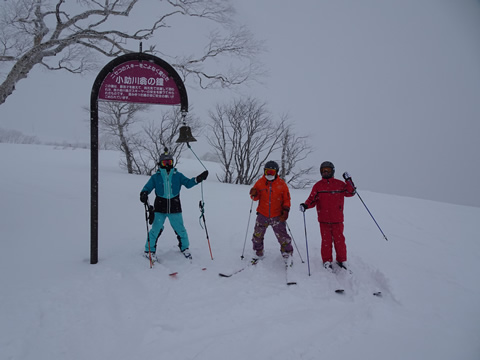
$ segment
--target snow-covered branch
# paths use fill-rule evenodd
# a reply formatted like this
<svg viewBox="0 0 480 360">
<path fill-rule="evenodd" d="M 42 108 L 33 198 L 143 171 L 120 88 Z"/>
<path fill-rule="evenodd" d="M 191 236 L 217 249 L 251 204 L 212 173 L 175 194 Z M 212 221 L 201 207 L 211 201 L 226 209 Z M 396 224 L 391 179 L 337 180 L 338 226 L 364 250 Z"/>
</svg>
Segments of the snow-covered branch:
<svg viewBox="0 0 480 360">
<path fill-rule="evenodd" d="M 25 0 L 21 1 L 7 0 L 0 10 L 0 63 L 9 68 L 0 86 L 0 106 L 15 89 L 16 82 L 26 78 L 35 65 L 41 65 L 50 70 L 64 70 L 75 73 L 81 73 L 94 67 L 97 53 L 109 57 L 114 57 L 131 52 L 135 52 L 139 42 L 152 38 L 160 29 L 172 27 L 179 16 L 199 18 L 215 22 L 227 28 L 233 28 L 232 18 L 233 10 L 228 1 L 216 0 L 177 0 L 158 2 L 163 13 L 133 29 L 131 24 L 118 25 L 120 19 L 129 17 L 133 9 L 140 6 L 140 0 L 80 0 L 74 5 L 63 0 L 53 2 L 45 0 Z M 175 60 L 171 64 L 178 69 L 185 79 L 190 78 L 204 89 L 218 85 L 224 87 L 238 85 L 261 74 L 255 63 L 255 57 L 261 50 L 261 46 L 245 28 L 240 28 L 222 36 L 220 32 L 213 32 L 203 53 L 180 57 L 171 53 L 169 57 Z M 226 71 L 219 71 L 217 66 L 209 66 L 209 63 L 217 62 L 221 59 L 227 63 Z M 246 60 L 241 64 L 231 65 L 229 58 Z M 156 53 L 154 44 L 148 51 Z"/>
</svg>

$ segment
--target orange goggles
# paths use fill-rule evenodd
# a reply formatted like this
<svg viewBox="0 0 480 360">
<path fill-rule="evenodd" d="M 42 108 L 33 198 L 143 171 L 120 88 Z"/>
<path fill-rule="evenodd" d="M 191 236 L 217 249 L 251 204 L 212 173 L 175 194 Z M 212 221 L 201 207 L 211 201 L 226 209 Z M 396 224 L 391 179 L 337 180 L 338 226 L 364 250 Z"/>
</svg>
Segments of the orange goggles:
<svg viewBox="0 0 480 360">
<path fill-rule="evenodd" d="M 275 169 L 265 169 L 264 174 L 265 172 L 265 175 L 271 176 L 275 176 L 277 172 Z"/>
<path fill-rule="evenodd" d="M 159 163 L 161 163 L 161 166 L 165 167 L 168 166 L 172 166 L 173 164 L 173 160 L 169 159 L 167 160 L 163 160 Z"/>
</svg>

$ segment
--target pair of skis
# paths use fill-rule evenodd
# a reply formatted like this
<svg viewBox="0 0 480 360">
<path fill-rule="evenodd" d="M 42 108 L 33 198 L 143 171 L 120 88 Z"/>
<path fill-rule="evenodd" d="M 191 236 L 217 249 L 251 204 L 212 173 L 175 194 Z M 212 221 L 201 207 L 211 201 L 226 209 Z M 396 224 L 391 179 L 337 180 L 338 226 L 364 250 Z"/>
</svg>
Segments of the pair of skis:
<svg viewBox="0 0 480 360">
<path fill-rule="evenodd" d="M 245 270 L 251 266 L 254 266 L 261 260 L 257 258 L 253 258 L 250 262 L 248 262 L 240 268 L 230 273 L 219 273 L 219 276 L 222 277 L 229 278 Z M 291 279 L 290 272 L 293 265 L 293 260 L 291 257 L 285 261 L 285 281 L 287 286 L 295 285 L 298 283 Z M 337 276 L 340 271 L 344 271 L 351 275 L 353 272 L 349 269 L 344 266 L 339 266 L 339 268 L 335 270 L 331 270 L 332 275 Z M 338 288 L 333 291 L 338 294 L 345 294 L 345 289 L 341 288 Z M 382 291 L 377 291 L 371 294 L 375 296 L 380 297 L 382 296 Z M 168 274 L 168 275 L 174 278 L 178 275 L 178 271 Z M 153 260 L 152 265 L 159 261 L 156 257 L 154 262 Z M 206 268 L 203 268 L 201 270 L 205 272 Z M 148 255 L 145 256 L 149 259 Z M 191 258 L 186 258 L 191 260 Z"/>
<path fill-rule="evenodd" d="M 289 274 L 293 265 L 293 259 L 290 255 L 290 257 L 286 259 L 284 259 L 285 263 L 285 277 L 287 286 L 294 285 L 295 285 L 298 283 L 289 278 L 291 274 Z"/>
<path fill-rule="evenodd" d="M 241 272 L 248 268 L 249 266 L 256 265 L 260 259 L 256 258 L 252 258 L 252 260 L 244 265 L 244 266 L 230 273 L 219 273 L 219 276 L 222 277 L 228 278 Z"/>
<path fill-rule="evenodd" d="M 379 297 L 383 296 L 382 295 L 382 292 L 380 291 L 376 292 L 373 292 L 372 295 Z M 345 290 L 343 289 L 337 289 L 336 288 L 335 293 L 339 294 L 343 294 Z"/>
<path fill-rule="evenodd" d="M 148 260 L 149 260 L 151 270 L 153 268 L 154 268 L 156 263 L 160 263 L 159 259 L 157 258 L 156 254 L 152 253 L 144 253 L 143 256 Z M 190 253 L 189 252 L 187 253 L 182 253 L 182 254 L 185 258 L 185 259 L 189 260 L 192 265 L 192 259 L 193 259 Z M 167 274 L 172 277 L 176 277 L 177 274 L 178 276 L 178 272 L 174 272 Z M 206 268 L 205 268 L 200 269 L 205 272 Z"/>
<path fill-rule="evenodd" d="M 247 263 L 242 267 L 230 273 L 219 273 L 219 276 L 222 277 L 228 278 L 241 272 L 253 265 L 255 265 L 260 261 L 258 258 L 254 258 L 249 262 Z M 297 283 L 296 281 L 292 281 L 290 278 L 289 274 L 290 270 L 293 265 L 293 260 L 290 256 L 290 258 L 285 260 L 285 275 L 286 285 L 290 286 L 291 285 L 296 285 Z"/>
<path fill-rule="evenodd" d="M 347 269 L 344 265 L 338 264 L 339 268 L 336 270 L 332 270 L 328 272 L 330 272 L 334 275 L 336 276 L 339 272 L 344 271 L 351 275 L 354 273 L 349 269 Z M 335 293 L 339 294 L 343 294 L 345 293 L 345 289 L 341 288 L 339 288 L 335 290 Z M 377 292 L 373 292 L 372 295 L 379 297 L 383 296 L 381 291 L 375 291 Z"/>
</svg>

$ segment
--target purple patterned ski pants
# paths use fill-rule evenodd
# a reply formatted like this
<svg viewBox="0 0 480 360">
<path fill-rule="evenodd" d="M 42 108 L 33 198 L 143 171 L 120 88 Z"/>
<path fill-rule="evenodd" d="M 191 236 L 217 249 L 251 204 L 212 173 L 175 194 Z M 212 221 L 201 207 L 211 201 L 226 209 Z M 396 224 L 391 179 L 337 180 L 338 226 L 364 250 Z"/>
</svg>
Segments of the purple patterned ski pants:
<svg viewBox="0 0 480 360">
<path fill-rule="evenodd" d="M 280 251 L 292 254 L 293 252 L 293 248 L 291 243 L 291 239 L 287 231 L 286 226 L 286 222 L 279 220 L 279 217 L 268 218 L 258 213 L 256 220 L 253 237 L 252 236 L 253 250 L 255 251 L 264 250 L 264 236 L 268 226 L 271 226 L 279 243 L 281 247 Z"/>
</svg>

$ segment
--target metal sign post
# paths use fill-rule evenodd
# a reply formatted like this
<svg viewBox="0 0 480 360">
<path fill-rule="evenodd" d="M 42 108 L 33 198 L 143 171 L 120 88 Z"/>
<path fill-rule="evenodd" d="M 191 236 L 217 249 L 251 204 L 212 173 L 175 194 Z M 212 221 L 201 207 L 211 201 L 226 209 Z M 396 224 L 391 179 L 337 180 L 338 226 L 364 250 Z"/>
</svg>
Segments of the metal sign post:
<svg viewBox="0 0 480 360">
<path fill-rule="evenodd" d="M 105 66 L 97 76 L 92 88 L 90 104 L 91 140 L 91 244 L 90 264 L 98 264 L 98 131 L 98 100 L 107 101 L 170 105 L 180 105 L 182 113 L 186 114 L 188 110 L 188 101 L 186 89 L 180 77 L 173 67 L 160 58 L 140 52 L 127 54 L 114 59 Z"/>
</svg>

